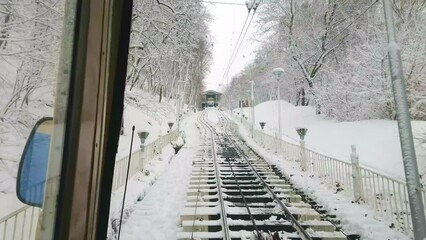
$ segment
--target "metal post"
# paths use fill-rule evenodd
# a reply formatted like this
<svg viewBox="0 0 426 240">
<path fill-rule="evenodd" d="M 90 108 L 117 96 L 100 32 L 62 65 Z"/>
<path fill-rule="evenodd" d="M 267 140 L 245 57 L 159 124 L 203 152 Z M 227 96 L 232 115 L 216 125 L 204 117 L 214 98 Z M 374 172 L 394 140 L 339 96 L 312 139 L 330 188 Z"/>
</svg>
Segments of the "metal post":
<svg viewBox="0 0 426 240">
<path fill-rule="evenodd" d="M 239 105 L 240 103 L 240 110 L 241 124 L 243 121 L 243 115 L 242 110 L 243 100 L 240 100 Z"/>
<path fill-rule="evenodd" d="M 282 145 L 282 137 L 281 120 L 281 110 L 280 97 L 280 93 L 279 78 L 277 78 L 277 90 L 278 114 L 278 139 L 279 149 L 281 153 Z M 278 150 L 277 151 L 278 153 Z"/>
<path fill-rule="evenodd" d="M 356 146 L 351 144 L 351 148 L 352 152 L 350 156 L 351 156 L 352 169 L 353 187 L 354 199 L 357 203 L 364 199 L 364 194 L 362 182 L 362 177 L 360 169 L 359 161 L 359 157 L 356 151 Z"/>
<path fill-rule="evenodd" d="M 388 50 L 389 62 L 395 105 L 396 109 L 401 148 L 403 157 L 407 188 L 413 226 L 414 238 L 417 240 L 426 239 L 426 224 L 421 192 L 421 188 L 418 170 L 411 127 L 411 122 L 406 93 L 406 89 L 400 53 L 396 40 L 395 30 L 391 2 L 388 0 L 383 0 L 385 19 L 389 45 Z"/>
<path fill-rule="evenodd" d="M 252 111 L 251 118 L 252 125 L 251 128 L 252 138 L 254 138 L 254 127 L 255 121 L 254 104 L 254 82 L 252 79 L 251 84 L 251 113 Z"/>
<path fill-rule="evenodd" d="M 145 141 L 147 138 L 149 134 L 149 132 L 138 132 L 138 135 L 140 139 L 140 144 L 139 161 L 139 170 L 142 171 L 144 166 L 144 159 L 146 159 L 145 149 Z"/>
<path fill-rule="evenodd" d="M 281 120 L 281 115 L 280 98 L 280 91 L 279 82 L 277 79 L 277 90 L 278 106 L 278 129 L 279 139 L 283 138 L 282 137 Z"/>
<path fill-rule="evenodd" d="M 308 171 L 308 166 L 306 154 L 305 142 L 302 138 L 300 141 L 300 155 L 301 165 L 302 171 Z"/>
<path fill-rule="evenodd" d="M 142 171 L 144 167 L 144 159 L 146 159 L 145 155 L 144 157 L 145 153 L 145 147 L 144 145 L 140 145 L 139 158 L 139 171 Z"/>
</svg>

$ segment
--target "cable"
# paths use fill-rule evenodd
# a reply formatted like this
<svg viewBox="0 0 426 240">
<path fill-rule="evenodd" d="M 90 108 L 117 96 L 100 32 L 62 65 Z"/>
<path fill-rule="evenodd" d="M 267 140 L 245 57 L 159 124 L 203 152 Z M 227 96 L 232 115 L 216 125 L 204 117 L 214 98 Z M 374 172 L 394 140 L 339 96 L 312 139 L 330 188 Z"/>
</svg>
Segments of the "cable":
<svg viewBox="0 0 426 240">
<path fill-rule="evenodd" d="M 130 165 L 132 153 L 133 140 L 135 128 L 134 124 L 132 127 L 131 143 L 130 146 L 128 163 L 127 165 L 126 178 L 124 192 L 123 196 L 121 212 L 120 217 L 119 227 L 118 234 L 118 240 L 120 239 L 120 235 L 121 231 L 122 221 L 124 209 L 126 195 L 128 182 L 129 172 Z"/>
<path fill-rule="evenodd" d="M 242 29 L 240 33 L 240 35 L 235 46 L 234 50 L 227 67 L 222 77 L 221 83 L 219 84 L 223 84 L 225 78 L 228 74 L 232 65 L 235 60 L 235 59 L 247 33 L 255 14 L 258 7 L 259 7 L 260 3 L 261 2 L 256 2 L 254 7 L 250 8 L 248 6 L 249 12 L 249 13 L 247 16 Z M 245 27 L 247 20 L 250 15 L 251 9 L 253 9 L 254 10 L 250 20 L 247 26 L 248 27 Z M 244 32 L 242 36 L 242 38 L 241 37 L 241 33 Z M 241 41 L 238 40 L 240 40 L 241 38 Z"/>
<path fill-rule="evenodd" d="M 225 76 L 229 73 L 230 69 L 231 68 L 233 63 L 235 60 L 239 50 L 242 44 L 247 33 L 251 23 L 254 17 L 255 12 L 254 12 L 245 31 L 242 38 L 240 43 L 237 48 L 235 53 L 230 62 L 228 66 L 228 68 L 226 72 L 227 73 L 223 75 Z M 224 78 L 222 78 L 222 82 L 220 83 L 223 83 Z"/>
<path fill-rule="evenodd" d="M 238 38 L 233 50 L 229 61 L 226 69 L 222 77 L 222 83 L 223 81 L 223 80 L 229 70 L 230 66 L 230 63 L 237 48 L 237 46 L 241 38 L 242 34 L 243 33 L 246 26 L 246 24 L 250 14 L 250 12 L 249 12 L 246 17 L 245 21 L 241 30 Z"/>
</svg>

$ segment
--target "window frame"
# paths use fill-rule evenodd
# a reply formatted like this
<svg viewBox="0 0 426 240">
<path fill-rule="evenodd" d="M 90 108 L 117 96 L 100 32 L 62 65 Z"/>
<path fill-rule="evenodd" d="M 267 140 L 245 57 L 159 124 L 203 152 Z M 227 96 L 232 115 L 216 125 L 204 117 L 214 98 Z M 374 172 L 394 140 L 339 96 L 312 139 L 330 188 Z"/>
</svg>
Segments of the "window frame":
<svg viewBox="0 0 426 240">
<path fill-rule="evenodd" d="M 66 109 L 56 110 L 56 101 L 54 119 L 56 124 L 63 129 L 63 134 L 57 140 L 63 137 L 61 174 L 57 198 L 52 199 L 56 208 L 43 209 L 42 226 L 40 239 L 105 239 L 107 235 L 109 210 L 112 180 L 115 162 L 115 155 L 118 144 L 123 107 L 124 94 L 133 1 L 119 0 L 67 0 L 67 4 L 75 4 L 74 33 L 71 48 L 60 53 L 71 56 L 70 71 L 67 75 L 69 79 L 62 79 L 61 63 L 59 67 L 58 81 L 68 81 L 69 85 L 66 97 Z M 55 218 L 52 226 L 52 217 Z"/>
</svg>

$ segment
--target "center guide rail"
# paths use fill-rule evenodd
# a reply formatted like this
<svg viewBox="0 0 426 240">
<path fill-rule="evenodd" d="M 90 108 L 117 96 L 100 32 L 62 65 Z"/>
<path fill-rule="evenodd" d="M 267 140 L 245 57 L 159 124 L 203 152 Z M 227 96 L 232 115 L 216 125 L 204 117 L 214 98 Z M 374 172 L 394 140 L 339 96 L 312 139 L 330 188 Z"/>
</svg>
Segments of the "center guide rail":
<svg viewBox="0 0 426 240">
<path fill-rule="evenodd" d="M 200 146 L 200 154 L 194 159 L 191 179 L 187 195 L 187 205 L 181 214 L 182 230 L 178 235 L 178 239 L 209 239 L 244 240 L 313 239 L 325 239 L 340 240 L 349 239 L 341 232 L 336 230 L 336 226 L 325 220 L 327 216 L 325 212 L 320 213 L 312 208 L 310 204 L 303 201 L 302 196 L 298 195 L 287 180 L 283 179 L 282 175 L 276 167 L 269 164 L 230 132 L 232 125 L 222 112 L 212 109 L 207 109 L 199 115 L 197 124 L 201 132 L 202 140 Z"/>
</svg>

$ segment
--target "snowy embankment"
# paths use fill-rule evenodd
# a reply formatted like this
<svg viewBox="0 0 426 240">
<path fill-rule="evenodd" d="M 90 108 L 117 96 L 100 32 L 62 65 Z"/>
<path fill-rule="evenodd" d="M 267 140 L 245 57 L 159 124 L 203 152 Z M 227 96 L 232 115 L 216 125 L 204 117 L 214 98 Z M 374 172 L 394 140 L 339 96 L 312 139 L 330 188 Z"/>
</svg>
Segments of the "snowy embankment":
<svg viewBox="0 0 426 240">
<path fill-rule="evenodd" d="M 155 141 L 159 136 L 167 134 L 169 129 L 168 122 L 176 122 L 175 110 L 172 104 L 158 101 L 158 97 L 137 89 L 133 89 L 132 91 L 126 90 L 124 106 L 123 119 L 124 134 L 120 136 L 119 144 L 116 158 L 117 160 L 123 157 L 128 156 L 129 152 L 131 137 L 131 131 L 133 124 L 135 127 L 135 135 L 133 141 L 133 147 L 132 152 L 139 150 L 140 141 L 137 133 L 143 131 L 150 132 L 146 140 L 145 139 L 145 144 Z M 177 124 L 174 123 L 173 130 L 177 128 Z"/>
<path fill-rule="evenodd" d="M 294 129 L 297 127 L 306 127 L 308 130 L 305 140 L 308 148 L 339 159 L 350 162 L 351 144 L 357 145 L 357 150 L 361 164 L 390 176 L 396 177 L 404 181 L 405 177 L 399 140 L 398 130 L 396 121 L 388 120 L 370 120 L 347 122 L 339 122 L 332 120 L 325 119 L 320 115 L 316 115 L 313 107 L 297 107 L 285 101 L 281 101 L 281 122 L 283 139 L 292 142 L 299 142 L 299 137 Z M 275 135 L 278 128 L 278 101 L 270 101 L 255 106 L 255 127 L 260 130 L 259 122 L 266 121 L 265 132 L 271 135 Z M 426 175 L 426 121 L 412 121 L 413 131 L 416 147 L 419 170 L 422 175 Z M 250 108 L 243 108 L 243 113 L 250 119 Z M 234 112 L 239 112 L 241 109 L 235 109 Z"/>
<path fill-rule="evenodd" d="M 292 183 L 295 187 L 301 190 L 320 205 L 326 209 L 330 215 L 335 215 L 340 219 L 343 230 L 347 235 L 352 234 L 359 234 L 363 240 L 407 240 L 411 238 L 390 227 L 392 223 L 383 219 L 378 219 L 375 215 L 375 210 L 363 205 L 358 205 L 342 193 L 337 193 L 315 179 L 307 173 L 300 170 L 300 165 L 295 162 L 285 161 L 258 145 L 249 136 L 249 132 L 240 126 L 239 131 L 248 144 L 266 160 L 271 164 L 276 165 Z"/>
<path fill-rule="evenodd" d="M 182 123 L 181 130 L 182 128 L 186 137 L 184 147 L 171 159 L 170 165 L 163 165 L 161 170 L 155 177 L 156 181 L 149 182 L 153 186 L 148 188 L 143 179 L 137 179 L 133 178 L 132 181 L 140 181 L 131 188 L 132 195 L 140 195 L 140 200 L 130 204 L 133 212 L 128 219 L 124 220 L 121 233 L 121 239 L 159 239 L 164 240 L 175 239 L 178 229 L 180 213 L 186 202 L 186 189 L 189 184 L 192 160 L 197 151 L 200 139 L 198 131 L 195 125 L 197 114 L 192 114 L 186 117 Z M 122 196 L 117 191 L 115 194 Z"/>
<path fill-rule="evenodd" d="M 123 116 L 124 124 L 123 134 L 120 138 L 116 159 L 117 160 L 128 156 L 130 150 L 131 134 L 133 124 L 135 128 L 132 153 L 139 150 L 140 141 L 137 133 L 143 131 L 150 132 L 144 144 L 148 144 L 156 140 L 159 136 L 167 134 L 169 129 L 168 122 L 176 122 L 175 111 L 171 104 L 165 103 L 159 103 L 157 98 L 139 90 L 133 90 L 131 91 L 126 91 L 126 96 Z M 139 172 L 129 179 L 123 213 L 123 221 L 126 222 L 129 217 L 132 216 L 136 208 L 137 204 L 144 200 L 146 195 L 150 190 L 152 186 L 168 167 L 175 155 L 175 151 L 170 143 L 162 149 L 161 155 L 155 157 L 148 162 L 143 172 Z M 124 185 L 116 191 L 112 193 L 110 208 L 108 235 L 108 239 L 115 239 L 118 232 L 122 203 L 123 203 Z M 174 123 L 173 130 L 177 128 L 177 124 Z M 183 144 L 182 139 L 179 137 L 180 142 Z"/>
</svg>

